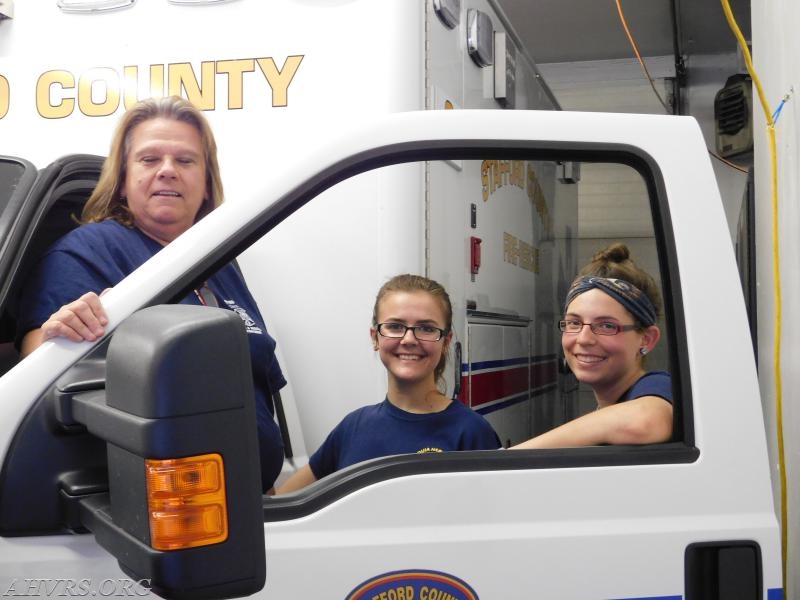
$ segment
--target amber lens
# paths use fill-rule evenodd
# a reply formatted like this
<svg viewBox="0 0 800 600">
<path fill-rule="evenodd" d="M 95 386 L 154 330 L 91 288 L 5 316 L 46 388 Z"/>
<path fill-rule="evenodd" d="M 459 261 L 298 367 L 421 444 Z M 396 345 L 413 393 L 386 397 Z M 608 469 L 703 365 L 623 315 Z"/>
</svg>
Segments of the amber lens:
<svg viewBox="0 0 800 600">
<path fill-rule="evenodd" d="M 152 548 L 160 550 L 172 550 L 214 544 L 226 540 L 228 533 L 223 460 L 218 453 L 177 459 L 157 460 L 145 460 L 151 540 Z"/>
</svg>

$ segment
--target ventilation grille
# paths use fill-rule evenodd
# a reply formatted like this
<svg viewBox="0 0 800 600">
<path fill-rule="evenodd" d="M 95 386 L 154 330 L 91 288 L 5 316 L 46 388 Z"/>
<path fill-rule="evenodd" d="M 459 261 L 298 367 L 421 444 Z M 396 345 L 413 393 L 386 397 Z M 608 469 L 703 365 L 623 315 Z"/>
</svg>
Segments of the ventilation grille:
<svg viewBox="0 0 800 600">
<path fill-rule="evenodd" d="M 736 75 L 728 78 L 725 86 L 716 94 L 714 102 L 714 112 L 716 131 L 717 152 L 725 157 L 751 152 L 753 147 L 752 116 L 752 84 L 750 78 L 745 75 Z"/>
<path fill-rule="evenodd" d="M 748 106 L 744 89 L 738 84 L 731 88 L 724 88 L 718 94 L 715 100 L 715 118 L 718 124 L 718 128 L 719 132 L 727 135 L 732 135 L 738 133 L 749 122 Z"/>
</svg>

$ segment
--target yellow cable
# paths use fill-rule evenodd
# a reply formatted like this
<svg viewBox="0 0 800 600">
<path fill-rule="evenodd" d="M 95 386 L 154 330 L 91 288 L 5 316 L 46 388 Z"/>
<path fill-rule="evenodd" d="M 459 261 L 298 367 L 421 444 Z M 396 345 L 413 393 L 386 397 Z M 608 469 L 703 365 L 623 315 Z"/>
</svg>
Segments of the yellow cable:
<svg viewBox="0 0 800 600">
<path fill-rule="evenodd" d="M 772 208 L 772 243 L 775 303 L 775 338 L 774 349 L 776 430 L 777 436 L 780 485 L 781 538 L 782 554 L 782 572 L 784 597 L 789 599 L 787 573 L 788 531 L 787 488 L 783 426 L 781 359 L 781 317 L 782 309 L 780 269 L 778 211 L 778 187 L 777 148 L 774 121 L 762 86 L 753 66 L 751 56 L 745 40 L 732 13 L 728 0 L 721 0 L 727 21 L 737 40 L 742 51 L 748 71 L 756 88 L 761 105 L 766 117 L 771 166 Z"/>
<path fill-rule="evenodd" d="M 747 44 L 732 13 L 728 0 L 721 0 L 727 21 L 741 48 L 748 71 L 756 88 L 758 96 L 766 117 L 771 164 L 773 261 L 775 304 L 775 337 L 774 350 L 776 431 L 777 435 L 779 466 L 781 529 L 783 596 L 788 598 L 787 579 L 788 531 L 787 488 L 783 427 L 781 356 L 781 338 L 782 308 L 779 247 L 777 150 L 774 121 L 760 81 L 755 71 Z M 671 112 L 656 90 L 655 85 L 628 26 L 620 0 L 615 0 L 620 20 L 638 61 L 655 94 L 667 113 Z M 726 160 L 709 150 L 710 154 L 735 169 L 746 172 L 746 170 Z"/>
</svg>

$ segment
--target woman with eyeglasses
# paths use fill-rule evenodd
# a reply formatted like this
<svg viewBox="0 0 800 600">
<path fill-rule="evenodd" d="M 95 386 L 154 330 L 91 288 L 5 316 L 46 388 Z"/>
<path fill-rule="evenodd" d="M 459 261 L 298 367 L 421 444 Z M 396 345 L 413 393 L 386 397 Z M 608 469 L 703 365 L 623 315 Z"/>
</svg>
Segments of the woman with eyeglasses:
<svg viewBox="0 0 800 600">
<path fill-rule="evenodd" d="M 623 244 L 613 244 L 595 255 L 592 261 L 573 282 L 566 296 L 563 319 L 558 323 L 562 336 L 562 346 L 567 364 L 577 379 L 592 388 L 597 405 L 596 410 L 513 447 L 517 449 L 584 446 L 606 444 L 644 444 L 668 441 L 672 433 L 673 413 L 671 377 L 666 371 L 647 371 L 644 358 L 658 343 L 661 334 L 656 322 L 661 306 L 660 294 L 653 278 L 630 259 L 629 249 Z"/>
<path fill-rule="evenodd" d="M 208 122 L 199 110 L 182 97 L 144 99 L 126 111 L 115 132 L 97 184 L 82 213 L 81 225 L 63 237 L 44 253 L 20 296 L 16 343 L 24 357 L 49 338 L 62 337 L 76 342 L 103 337 L 108 320 L 99 295 L 120 281 L 223 202 L 223 192 L 214 137 Z M 263 490 L 270 490 L 281 469 L 284 458 L 282 438 L 274 417 L 273 394 L 286 384 L 275 354 L 276 343 L 268 332 L 257 305 L 235 263 L 226 264 L 206 282 L 182 299 L 181 303 L 218 306 L 235 311 L 245 322 L 252 360 Z"/>
<path fill-rule="evenodd" d="M 489 423 L 482 416 L 442 393 L 444 371 L 452 335 L 452 308 L 448 294 L 439 283 L 421 276 L 405 274 L 393 277 L 381 287 L 376 298 L 370 331 L 373 347 L 387 371 L 388 390 L 383 402 L 352 411 L 339 423 L 305 465 L 276 490 L 279 494 L 296 491 L 333 472 L 362 461 L 388 455 L 466 450 L 496 449 L 500 447 L 499 439 Z"/>
</svg>

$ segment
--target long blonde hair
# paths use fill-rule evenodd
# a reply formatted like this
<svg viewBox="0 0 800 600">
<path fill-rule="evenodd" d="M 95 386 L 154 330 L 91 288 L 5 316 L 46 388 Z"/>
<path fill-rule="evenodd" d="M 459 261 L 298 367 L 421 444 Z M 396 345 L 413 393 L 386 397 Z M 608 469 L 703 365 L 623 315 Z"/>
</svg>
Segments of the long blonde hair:
<svg viewBox="0 0 800 600">
<path fill-rule="evenodd" d="M 130 149 L 132 131 L 138 125 L 150 119 L 161 118 L 171 119 L 190 124 L 199 132 L 203 147 L 206 170 L 206 191 L 204 200 L 195 220 L 199 220 L 223 202 L 223 190 L 217 158 L 217 146 L 210 126 L 200 111 L 184 98 L 177 96 L 170 96 L 162 98 L 152 98 L 139 101 L 124 114 L 113 135 L 109 154 L 104 163 L 97 185 L 83 209 L 81 217 L 81 223 L 88 223 L 114 219 L 127 226 L 132 226 L 134 220 L 125 198 L 121 197 L 120 190 L 125 181 L 127 160 Z"/>
</svg>

